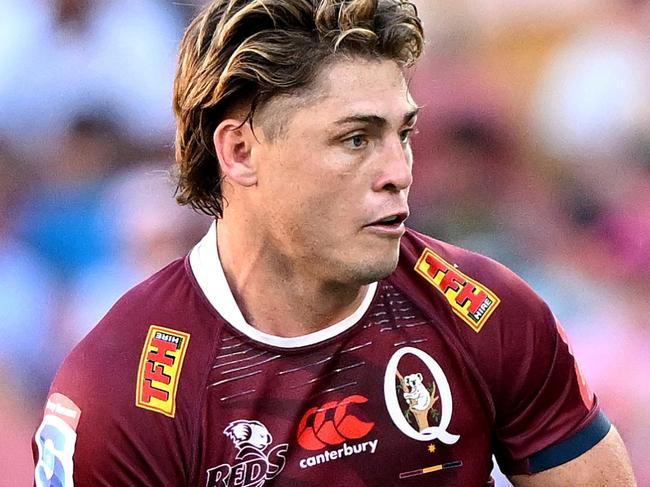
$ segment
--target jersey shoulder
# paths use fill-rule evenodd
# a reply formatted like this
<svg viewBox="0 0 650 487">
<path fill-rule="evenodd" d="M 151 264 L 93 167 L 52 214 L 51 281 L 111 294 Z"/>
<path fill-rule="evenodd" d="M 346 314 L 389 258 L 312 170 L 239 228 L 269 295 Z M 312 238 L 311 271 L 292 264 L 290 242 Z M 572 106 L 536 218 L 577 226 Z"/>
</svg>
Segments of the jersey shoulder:
<svg viewBox="0 0 650 487">
<path fill-rule="evenodd" d="M 538 320 L 547 320 L 550 312 L 543 301 L 526 282 L 505 266 L 485 256 L 430 237 L 409 229 L 402 240 L 400 262 L 394 278 L 404 291 L 426 307 L 432 306 L 445 308 L 454 315 L 454 323 L 463 324 L 462 333 L 491 335 L 490 330 L 506 326 L 514 320 L 519 325 Z"/>
<path fill-rule="evenodd" d="M 178 259 L 156 273 L 124 294 L 97 325 L 70 353 L 61 367 L 53 384 L 53 388 L 65 388 L 73 394 L 76 387 L 84 385 L 79 382 L 83 378 L 108 384 L 115 383 L 110 387 L 113 393 L 128 389 L 134 396 L 147 374 L 147 358 L 158 357 L 153 363 L 167 365 L 174 361 L 175 375 L 181 375 L 181 367 L 189 351 L 194 359 L 210 353 L 212 343 L 220 330 L 218 317 L 195 286 L 186 259 Z"/>
<path fill-rule="evenodd" d="M 479 387 L 484 390 L 494 418 L 497 458 L 503 470 L 509 473 L 530 473 L 538 470 L 541 464 L 548 468 L 574 458 L 596 444 L 607 430 L 607 421 L 600 420 L 600 409 L 575 361 L 565 334 L 548 306 L 520 277 L 494 260 L 409 230 L 402 239 L 400 263 L 393 277 L 394 283 L 427 314 L 431 323 L 463 356 L 467 370 L 472 372 Z M 558 454 L 551 448 L 559 445 L 569 445 Z M 575 441 L 585 430 L 589 441 Z"/>
<path fill-rule="evenodd" d="M 164 485 L 169 478 L 180 484 L 188 479 L 194 462 L 193 437 L 199 430 L 200 410 L 214 347 L 223 323 L 198 290 L 185 257 L 173 262 L 123 295 L 95 328 L 75 347 L 65 360 L 54 379 L 46 406 L 44 419 L 35 436 L 34 454 L 37 466 L 50 436 L 65 438 L 61 430 L 74 439 L 66 457 L 62 452 L 61 464 L 72 470 L 70 453 L 74 452 L 74 479 L 84 485 L 103 485 L 103 476 L 123 485 Z M 57 411 L 77 411 L 73 431 L 55 418 Z M 180 442 L 188 447 L 167 452 L 164 446 Z M 98 460 L 99 451 L 114 453 Z M 160 472 L 160 479 L 151 478 L 151 472 Z"/>
</svg>

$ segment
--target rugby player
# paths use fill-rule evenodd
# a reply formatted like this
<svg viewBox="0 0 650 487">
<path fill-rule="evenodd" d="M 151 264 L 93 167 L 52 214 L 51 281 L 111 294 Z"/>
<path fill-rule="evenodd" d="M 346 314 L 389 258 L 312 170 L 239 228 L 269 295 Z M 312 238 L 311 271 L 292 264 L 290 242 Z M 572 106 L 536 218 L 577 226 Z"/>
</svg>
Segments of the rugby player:
<svg viewBox="0 0 650 487">
<path fill-rule="evenodd" d="M 482 486 L 491 485 L 492 455 L 516 486 L 631 486 L 635 483 L 624 445 L 582 377 L 561 327 L 543 301 L 518 277 L 494 261 L 405 228 L 413 162 L 409 143 L 420 110 L 408 90 L 409 71 L 420 55 L 425 41 L 416 10 L 407 0 L 211 0 L 189 27 L 182 42 L 174 92 L 177 132 L 178 200 L 215 217 L 215 223 L 194 249 L 127 293 L 67 358 L 54 381 L 34 443 L 36 485 L 72 486 Z"/>
</svg>

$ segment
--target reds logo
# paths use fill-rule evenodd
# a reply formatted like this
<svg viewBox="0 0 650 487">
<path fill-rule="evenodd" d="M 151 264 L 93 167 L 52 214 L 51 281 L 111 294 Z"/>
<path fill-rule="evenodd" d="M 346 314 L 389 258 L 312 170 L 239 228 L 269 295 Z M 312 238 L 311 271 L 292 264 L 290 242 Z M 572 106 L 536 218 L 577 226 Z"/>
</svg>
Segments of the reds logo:
<svg viewBox="0 0 650 487">
<path fill-rule="evenodd" d="M 298 443 L 307 450 L 319 450 L 329 445 L 342 445 L 346 440 L 359 439 L 367 435 L 373 428 L 376 423 L 362 421 L 353 415 L 347 412 L 349 406 L 355 404 L 364 404 L 369 400 L 365 397 L 360 395 L 352 395 L 340 401 L 331 401 L 318 408 L 314 407 L 310 409 L 303 415 L 298 428 Z"/>
<path fill-rule="evenodd" d="M 289 445 L 285 443 L 276 446 L 267 453 L 263 452 L 273 441 L 272 436 L 268 430 L 261 422 L 252 420 L 237 420 L 229 424 L 223 432 L 233 442 L 238 451 L 235 465 L 224 464 L 209 469 L 206 487 L 261 487 L 269 480 L 275 478 L 284 468 L 286 461 L 286 454 Z"/>
</svg>

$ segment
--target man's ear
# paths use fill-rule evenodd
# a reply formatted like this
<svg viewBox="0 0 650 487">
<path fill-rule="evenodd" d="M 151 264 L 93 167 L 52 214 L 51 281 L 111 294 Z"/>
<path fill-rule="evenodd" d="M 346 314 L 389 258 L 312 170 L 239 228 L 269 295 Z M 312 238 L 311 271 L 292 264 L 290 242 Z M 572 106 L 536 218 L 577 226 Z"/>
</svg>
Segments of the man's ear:
<svg viewBox="0 0 650 487">
<path fill-rule="evenodd" d="M 252 149 L 257 140 L 249 124 L 236 119 L 225 119 L 217 127 L 213 135 L 213 141 L 222 174 L 234 183 L 244 186 L 254 186 L 257 182 L 257 169 L 251 156 Z"/>
</svg>

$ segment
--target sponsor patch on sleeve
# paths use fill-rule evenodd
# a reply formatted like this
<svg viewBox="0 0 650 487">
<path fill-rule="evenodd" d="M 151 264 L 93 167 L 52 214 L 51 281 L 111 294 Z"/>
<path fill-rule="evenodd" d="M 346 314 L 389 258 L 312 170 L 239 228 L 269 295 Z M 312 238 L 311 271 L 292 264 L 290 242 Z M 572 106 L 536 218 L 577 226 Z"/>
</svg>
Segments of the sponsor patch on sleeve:
<svg viewBox="0 0 650 487">
<path fill-rule="evenodd" d="M 476 333 L 480 332 L 485 323 L 500 303 L 500 299 L 488 288 L 469 277 L 427 247 L 421 255 L 415 266 L 415 270 L 422 276 L 447 299 L 454 313 L 464 320 Z"/>
<path fill-rule="evenodd" d="M 163 414 L 172 418 L 175 416 L 177 387 L 190 337 L 190 334 L 151 324 L 141 355 L 138 371 L 136 397 L 136 406 Z"/>
<path fill-rule="evenodd" d="M 38 450 L 38 460 L 35 467 L 34 480 L 37 487 L 57 485 L 71 487 L 73 486 L 73 456 L 77 437 L 76 430 L 82 410 L 70 399 L 61 393 L 53 393 L 47 400 L 43 419 L 35 435 L 35 440 Z"/>
</svg>

